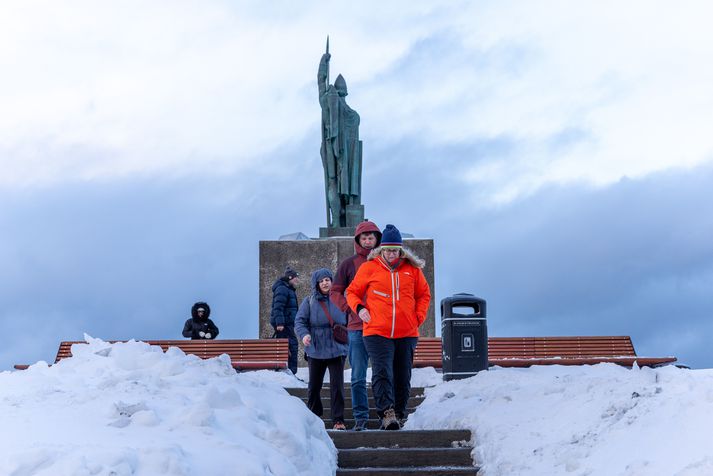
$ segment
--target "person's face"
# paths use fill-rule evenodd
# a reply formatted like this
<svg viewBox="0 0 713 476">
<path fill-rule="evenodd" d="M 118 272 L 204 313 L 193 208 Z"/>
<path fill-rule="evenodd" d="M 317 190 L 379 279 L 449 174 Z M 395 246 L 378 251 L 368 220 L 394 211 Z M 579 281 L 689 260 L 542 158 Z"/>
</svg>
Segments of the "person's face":
<svg viewBox="0 0 713 476">
<path fill-rule="evenodd" d="M 289 280 L 289 281 L 295 288 L 299 283 L 299 278 L 297 275 Z"/>
<path fill-rule="evenodd" d="M 382 251 L 382 255 L 387 262 L 391 263 L 398 259 L 400 255 L 400 249 L 398 248 L 384 248 Z"/>
<path fill-rule="evenodd" d="M 332 280 L 328 277 L 324 277 L 326 278 L 321 279 L 318 284 L 320 290 L 323 294 L 327 294 L 330 290 L 332 285 Z"/>
<path fill-rule="evenodd" d="M 200 309 L 196 311 L 196 313 L 199 318 L 203 318 L 205 315 L 205 310 L 201 309 Z"/>
<path fill-rule="evenodd" d="M 377 240 L 375 233 L 371 232 L 366 232 L 359 235 L 359 243 L 362 248 L 367 249 L 372 249 L 375 247 Z"/>
</svg>

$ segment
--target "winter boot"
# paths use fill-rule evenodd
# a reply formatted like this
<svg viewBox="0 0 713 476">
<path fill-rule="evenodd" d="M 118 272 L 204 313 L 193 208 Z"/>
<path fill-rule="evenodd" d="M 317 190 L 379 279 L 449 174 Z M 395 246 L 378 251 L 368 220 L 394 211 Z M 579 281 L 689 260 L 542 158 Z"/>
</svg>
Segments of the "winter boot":
<svg viewBox="0 0 713 476">
<path fill-rule="evenodd" d="M 391 408 L 384 411 L 384 414 L 382 419 L 381 430 L 400 430 L 400 425 L 398 419 L 396 418 L 394 409 Z"/>
<path fill-rule="evenodd" d="M 367 429 L 367 420 L 363 419 L 355 420 L 355 424 L 353 428 L 353 431 L 363 431 Z"/>
</svg>

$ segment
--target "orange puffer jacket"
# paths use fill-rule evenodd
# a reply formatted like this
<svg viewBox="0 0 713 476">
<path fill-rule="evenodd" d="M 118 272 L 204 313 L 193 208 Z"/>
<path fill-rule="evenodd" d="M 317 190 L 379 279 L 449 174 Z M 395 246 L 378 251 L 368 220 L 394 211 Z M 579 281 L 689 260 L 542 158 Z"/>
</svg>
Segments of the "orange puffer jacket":
<svg viewBox="0 0 713 476">
<path fill-rule="evenodd" d="M 431 297 L 429 286 L 421 269 L 425 263 L 406 248 L 399 264 L 393 271 L 380 255 L 381 248 L 375 248 L 369 255 L 368 261 L 359 268 L 352 282 L 346 290 L 347 303 L 356 314 L 358 305 L 364 306 L 370 312 L 371 320 L 363 325 L 363 336 L 377 335 L 389 338 L 419 337 L 418 328 L 425 320 Z"/>
</svg>

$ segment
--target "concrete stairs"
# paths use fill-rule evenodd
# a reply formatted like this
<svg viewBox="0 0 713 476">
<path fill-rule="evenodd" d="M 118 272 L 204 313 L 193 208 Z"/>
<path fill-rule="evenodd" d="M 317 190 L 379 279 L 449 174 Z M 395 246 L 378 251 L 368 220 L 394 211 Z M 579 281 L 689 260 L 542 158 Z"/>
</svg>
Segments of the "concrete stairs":
<svg viewBox="0 0 713 476">
<path fill-rule="evenodd" d="M 470 430 L 409 430 L 389 431 L 379 430 L 380 424 L 375 411 L 371 388 L 368 389 L 370 409 L 369 430 L 360 432 L 332 430 L 329 393 L 329 387 L 324 386 L 321 394 L 324 410 L 323 419 L 329 434 L 338 450 L 338 466 L 337 475 L 366 476 L 420 475 L 427 476 L 466 475 L 476 476 L 479 468 L 474 465 L 471 457 L 472 447 L 469 443 L 471 436 Z M 345 423 L 348 429 L 354 425 L 349 384 L 345 384 Z M 412 388 L 408 406 L 411 414 L 423 400 L 423 388 Z M 288 392 L 306 402 L 308 389 L 291 388 Z"/>
</svg>

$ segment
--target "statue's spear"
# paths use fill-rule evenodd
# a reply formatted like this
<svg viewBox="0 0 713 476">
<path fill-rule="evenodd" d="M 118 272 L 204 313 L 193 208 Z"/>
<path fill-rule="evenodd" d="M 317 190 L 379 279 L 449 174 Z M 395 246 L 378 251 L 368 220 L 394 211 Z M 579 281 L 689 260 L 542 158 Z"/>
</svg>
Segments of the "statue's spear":
<svg viewBox="0 0 713 476">
<path fill-rule="evenodd" d="M 334 226 L 334 222 L 331 218 L 330 212 L 329 195 L 329 179 L 326 160 L 327 158 L 326 148 L 328 147 L 327 140 L 325 136 L 324 124 L 322 127 L 322 146 L 324 149 L 324 155 L 322 156 L 325 178 L 325 189 L 326 209 L 327 227 Z M 325 92 L 329 85 L 329 59 L 326 63 L 326 77 Z M 326 54 L 329 54 L 329 35 L 327 35 L 326 46 Z"/>
<path fill-rule="evenodd" d="M 329 78 L 329 59 L 327 62 L 327 66 L 326 83 L 327 87 L 328 87 L 330 83 Z M 326 46 L 326 54 L 329 54 L 329 35 L 327 35 Z"/>
</svg>

